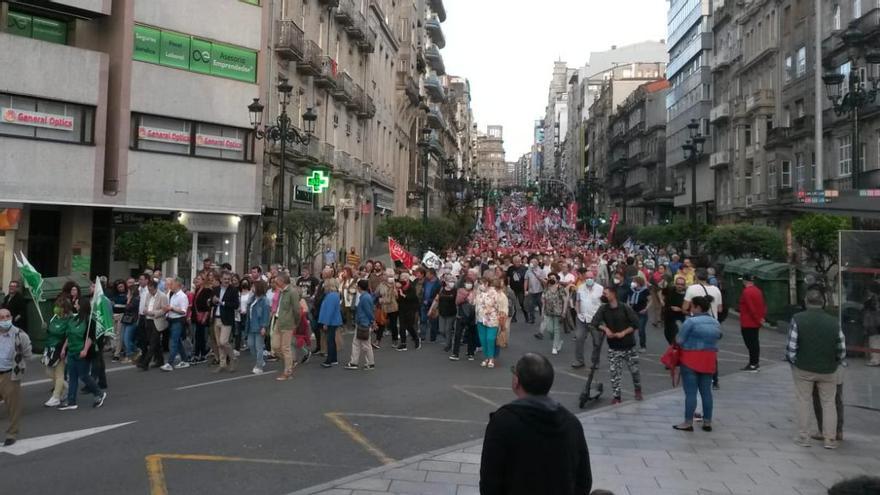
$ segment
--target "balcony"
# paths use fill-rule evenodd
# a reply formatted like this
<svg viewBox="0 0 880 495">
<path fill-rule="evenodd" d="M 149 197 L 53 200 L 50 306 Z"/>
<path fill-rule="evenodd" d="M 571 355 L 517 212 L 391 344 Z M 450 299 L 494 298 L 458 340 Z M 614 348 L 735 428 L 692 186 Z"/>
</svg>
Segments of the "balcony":
<svg viewBox="0 0 880 495">
<path fill-rule="evenodd" d="M 318 74 L 322 71 L 324 59 L 321 48 L 313 41 L 310 40 L 305 43 L 305 47 L 301 63 L 296 64 L 296 70 L 302 74 L 314 76 Z"/>
<path fill-rule="evenodd" d="M 369 96 L 362 96 L 359 107 L 357 110 L 357 117 L 362 120 L 365 120 L 374 118 L 376 114 L 376 107 L 374 103 L 373 98 Z"/>
<path fill-rule="evenodd" d="M 277 55 L 281 58 L 287 60 L 292 60 L 298 62 L 302 61 L 305 52 L 304 31 L 292 20 L 276 20 L 276 41 L 274 49 Z"/>
<path fill-rule="evenodd" d="M 791 138 L 796 138 L 813 135 L 815 130 L 815 117 L 812 115 L 806 115 L 799 117 L 792 120 L 792 127 Z"/>
<path fill-rule="evenodd" d="M 765 148 L 772 148 L 789 145 L 792 133 L 792 129 L 789 127 L 774 127 L 767 132 L 767 142 Z"/>
<path fill-rule="evenodd" d="M 878 6 L 865 13 L 857 20 L 859 29 L 863 31 L 868 38 L 873 37 L 880 34 L 880 3 Z"/>
<path fill-rule="evenodd" d="M 335 168 L 338 174 L 349 176 L 352 174 L 351 156 L 346 152 L 339 150 L 335 151 L 335 158 L 334 162 L 336 167 Z"/>
<path fill-rule="evenodd" d="M 644 121 L 640 121 L 626 130 L 624 135 L 628 138 L 632 138 L 636 136 L 640 135 L 644 132 L 646 123 Z"/>
<path fill-rule="evenodd" d="M 355 21 L 355 15 L 356 11 L 353 0 L 340 0 L 333 14 L 335 19 L 341 26 L 346 27 L 352 25 Z"/>
<path fill-rule="evenodd" d="M 439 76 L 445 75 L 445 65 L 441 54 L 438 48 L 432 45 L 425 50 L 425 55 L 424 55 L 429 67 L 435 71 Z"/>
<path fill-rule="evenodd" d="M 442 83 L 438 77 L 430 74 L 424 81 L 424 86 L 428 94 L 434 102 L 441 103 L 446 101 L 446 91 Z"/>
<path fill-rule="evenodd" d="M 420 92 L 418 84 L 409 72 L 407 67 L 407 70 L 402 70 L 397 72 L 397 89 L 403 89 L 412 106 L 417 106 L 420 101 Z"/>
<path fill-rule="evenodd" d="M 437 16 L 440 22 L 445 22 L 446 18 L 446 13 L 444 5 L 442 0 L 428 0 L 428 4 L 430 8 Z"/>
<path fill-rule="evenodd" d="M 324 166 L 330 171 L 333 172 L 335 169 L 335 148 L 332 144 L 328 143 L 322 143 L 321 149 L 319 157 L 319 163 Z"/>
<path fill-rule="evenodd" d="M 726 166 L 730 164 L 730 152 L 727 150 L 723 150 L 721 151 L 716 151 L 710 155 L 710 164 L 709 162 L 710 169 L 714 169 Z"/>
<path fill-rule="evenodd" d="M 433 15 L 426 23 L 426 30 L 429 37 L 431 38 L 432 42 L 440 48 L 445 48 L 445 38 L 440 21 L 437 15 Z"/>
<path fill-rule="evenodd" d="M 715 123 L 719 123 L 728 120 L 730 117 L 730 104 L 726 102 L 718 105 L 711 109 L 710 114 L 710 122 L 714 124 Z"/>
<path fill-rule="evenodd" d="M 333 8 L 335 8 L 339 6 L 339 0 L 318 0 L 318 2 L 326 7 Z"/>
<path fill-rule="evenodd" d="M 373 29 L 368 27 L 365 32 L 364 37 L 358 40 L 357 43 L 358 48 L 362 53 L 367 54 L 375 53 L 377 38 L 377 34 Z"/>
<path fill-rule="evenodd" d="M 292 154 L 293 162 L 300 165 L 313 165 L 318 163 L 321 161 L 324 149 L 321 142 L 317 139 L 311 139 L 307 145 L 299 144 L 301 143 L 292 144 L 287 148 Z"/>
<path fill-rule="evenodd" d="M 337 76 L 337 66 L 335 61 L 328 56 L 324 57 L 323 58 L 320 71 L 314 76 L 314 86 L 325 89 L 336 95 L 332 92 L 338 87 Z"/>
<path fill-rule="evenodd" d="M 766 202 L 765 195 L 762 193 L 755 193 L 751 194 L 747 194 L 745 197 L 745 208 L 750 209 L 757 206 L 764 205 Z"/>
<path fill-rule="evenodd" d="M 745 150 L 745 159 L 750 161 L 754 160 L 756 154 L 764 147 L 759 143 L 753 143 L 749 145 L 746 145 Z"/>
<path fill-rule="evenodd" d="M 733 103 L 733 119 L 741 119 L 746 117 L 746 102 L 744 98 L 737 98 Z"/>
<path fill-rule="evenodd" d="M 446 129 L 446 121 L 438 105 L 431 105 L 427 114 L 427 120 L 428 126 L 434 129 L 441 130 Z"/>
<path fill-rule="evenodd" d="M 731 56 L 729 50 L 718 50 L 715 54 L 712 64 L 711 68 L 712 72 L 716 72 L 721 71 L 726 69 L 730 66 L 731 62 Z"/>
<path fill-rule="evenodd" d="M 350 75 L 346 71 L 341 72 L 337 72 L 335 80 L 335 87 L 331 90 L 331 94 L 337 102 L 348 104 L 354 96 L 354 82 Z"/>
<path fill-rule="evenodd" d="M 775 97 L 772 90 L 759 90 L 746 98 L 746 112 L 753 112 L 763 108 L 773 109 Z"/>
<path fill-rule="evenodd" d="M 357 11 L 352 14 L 353 19 L 351 24 L 344 26 L 344 29 L 353 40 L 358 41 L 364 38 L 368 29 L 366 19 L 362 12 Z"/>
<path fill-rule="evenodd" d="M 356 112 L 362 105 L 364 91 L 360 85 L 355 84 L 351 81 L 350 89 L 351 93 L 351 97 L 346 104 L 346 109 Z M 357 96 L 360 95 L 360 98 Z"/>
</svg>

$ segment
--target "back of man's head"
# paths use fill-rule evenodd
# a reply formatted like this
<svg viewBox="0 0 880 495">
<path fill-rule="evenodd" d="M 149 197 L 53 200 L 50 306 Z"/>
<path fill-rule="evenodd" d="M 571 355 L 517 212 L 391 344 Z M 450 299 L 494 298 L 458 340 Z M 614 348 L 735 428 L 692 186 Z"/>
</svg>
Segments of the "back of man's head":
<svg viewBox="0 0 880 495">
<path fill-rule="evenodd" d="M 860 476 L 850 479 L 841 481 L 837 483 L 828 490 L 828 495 L 872 495 L 880 493 L 880 477 L 866 476 Z"/>
<path fill-rule="evenodd" d="M 530 395 L 539 396 L 543 396 L 547 395 L 552 387 L 554 379 L 554 370 L 553 366 L 545 356 L 537 353 L 526 353 L 519 359 L 514 368 L 514 372 L 523 391 Z"/>
<path fill-rule="evenodd" d="M 707 282 L 708 280 L 708 272 L 705 268 L 701 268 L 697 270 L 696 271 L 695 275 L 697 280 L 701 282 Z"/>
<path fill-rule="evenodd" d="M 825 297 L 821 291 L 817 288 L 811 288 L 806 291 L 804 302 L 807 308 L 820 308 L 824 307 L 825 303 Z"/>
</svg>

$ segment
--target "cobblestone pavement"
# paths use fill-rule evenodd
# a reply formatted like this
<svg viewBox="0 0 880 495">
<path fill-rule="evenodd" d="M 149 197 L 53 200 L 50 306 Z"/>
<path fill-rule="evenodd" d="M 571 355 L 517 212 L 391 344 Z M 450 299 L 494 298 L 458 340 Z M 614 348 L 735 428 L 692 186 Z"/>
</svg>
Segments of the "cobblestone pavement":
<svg viewBox="0 0 880 495">
<path fill-rule="evenodd" d="M 821 495 L 833 483 L 847 476 L 880 472 L 880 436 L 876 427 L 880 415 L 877 411 L 851 406 L 844 393 L 846 407 L 845 440 L 836 451 L 825 450 L 818 441 L 810 449 L 795 445 L 792 440 L 794 432 L 793 391 L 789 366 L 780 364 L 767 367 L 757 374 L 738 373 L 727 378 L 715 396 L 714 432 L 679 433 L 670 427 L 682 420 L 683 392 L 679 389 L 648 397 L 641 403 L 631 402 L 588 411 L 580 415 L 588 442 L 594 479 L 593 488 L 609 489 L 617 495 L 699 495 L 726 494 Z M 424 454 L 318 486 L 298 491 L 290 495 L 368 495 L 372 494 L 465 495 L 478 494 L 481 440 Z M 875 380 L 880 370 L 865 368 L 859 359 L 847 373 L 848 388 Z"/>
</svg>

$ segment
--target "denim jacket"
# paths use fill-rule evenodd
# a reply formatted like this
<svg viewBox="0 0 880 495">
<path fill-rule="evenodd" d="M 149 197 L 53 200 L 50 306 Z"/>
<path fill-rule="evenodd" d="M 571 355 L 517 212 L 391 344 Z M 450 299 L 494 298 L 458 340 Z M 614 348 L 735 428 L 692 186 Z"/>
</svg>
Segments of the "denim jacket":
<svg viewBox="0 0 880 495">
<path fill-rule="evenodd" d="M 256 299 L 250 304 L 248 318 L 248 333 L 260 333 L 260 329 L 269 329 L 269 315 L 270 309 L 267 297 L 264 295 Z"/>
<path fill-rule="evenodd" d="M 676 340 L 684 350 L 713 350 L 718 351 L 717 342 L 722 336 L 720 323 L 713 317 L 709 314 L 705 313 L 686 319 L 677 335 Z"/>
</svg>

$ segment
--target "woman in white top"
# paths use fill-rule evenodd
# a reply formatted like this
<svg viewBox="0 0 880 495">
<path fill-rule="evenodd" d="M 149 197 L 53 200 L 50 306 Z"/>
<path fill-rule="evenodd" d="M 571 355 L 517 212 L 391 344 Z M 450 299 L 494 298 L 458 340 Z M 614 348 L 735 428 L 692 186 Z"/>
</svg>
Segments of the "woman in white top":
<svg viewBox="0 0 880 495">
<path fill-rule="evenodd" d="M 347 266 L 340 272 L 339 281 L 342 304 L 342 311 L 345 325 L 350 325 L 354 328 L 354 311 L 356 302 L 357 282 L 354 277 L 351 267 Z"/>
<path fill-rule="evenodd" d="M 249 307 L 253 297 L 253 292 L 251 288 L 251 281 L 247 278 L 243 278 L 239 285 L 240 304 L 239 311 L 235 314 L 236 326 L 235 337 L 234 341 L 235 347 L 235 352 L 248 349 L 246 340 L 248 324 L 247 323 Z M 244 339 L 244 344 L 241 343 Z"/>
</svg>

